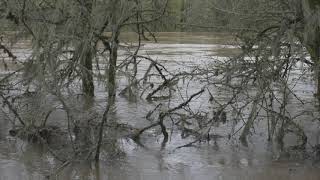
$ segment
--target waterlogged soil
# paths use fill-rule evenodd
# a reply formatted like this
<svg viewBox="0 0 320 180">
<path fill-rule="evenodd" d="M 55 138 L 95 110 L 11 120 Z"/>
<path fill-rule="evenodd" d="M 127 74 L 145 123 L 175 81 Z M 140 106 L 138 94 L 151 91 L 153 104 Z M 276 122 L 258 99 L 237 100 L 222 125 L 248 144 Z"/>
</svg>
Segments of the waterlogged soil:
<svg viewBox="0 0 320 180">
<path fill-rule="evenodd" d="M 240 144 L 237 138 L 227 138 L 232 127 L 232 122 L 223 125 L 215 128 L 215 132 L 223 137 L 207 143 L 197 143 L 190 147 L 176 148 L 191 142 L 193 138 L 182 138 L 180 132 L 173 128 L 166 148 L 161 148 L 162 137 L 159 129 L 149 130 L 142 136 L 140 142 L 146 146 L 139 145 L 128 136 L 131 132 L 121 130 L 111 131 L 109 127 L 105 133 L 105 139 L 102 149 L 102 156 L 99 164 L 88 161 L 75 161 L 65 166 L 56 158 L 50 152 L 47 147 L 37 143 L 28 142 L 20 138 L 10 136 L 9 131 L 12 127 L 11 123 L 5 113 L 0 113 L 0 180 L 46 180 L 49 174 L 51 179 L 68 180 L 72 179 L 79 180 L 171 180 L 251 180 L 320 180 L 320 165 L 312 155 L 310 146 L 306 151 L 282 152 L 273 144 L 267 141 L 266 126 L 263 122 L 257 125 L 254 132 L 249 139 L 249 146 L 245 147 Z M 208 33 L 159 33 L 158 43 L 144 42 L 140 53 L 154 58 L 165 64 L 169 71 L 186 70 L 192 68 L 194 64 L 207 65 L 216 58 L 223 59 L 239 52 L 231 36 L 223 33 L 216 34 Z M 115 122 L 127 125 L 125 129 L 134 132 L 136 128 L 143 128 L 151 123 L 144 118 L 148 112 L 155 107 L 155 104 L 142 100 L 133 101 L 123 96 L 118 96 L 116 102 L 109 119 Z M 79 98 L 69 103 L 82 109 L 90 109 L 89 113 L 80 112 L 75 115 L 75 119 L 97 119 L 102 118 L 94 116 L 103 111 L 106 102 L 104 86 L 97 83 L 95 101 L 89 105 L 86 101 Z M 302 116 L 310 145 L 319 144 L 320 130 L 318 121 L 313 121 L 307 116 Z M 297 95 L 312 102 L 315 85 L 311 77 L 299 81 L 295 88 Z M 63 130 L 67 131 L 67 124 L 65 111 L 57 110 L 50 115 L 47 123 L 53 127 L 58 126 Z M 29 57 L 28 42 L 14 45 L 14 52 L 18 55 L 18 59 Z M 55 101 L 49 98 L 45 98 L 41 101 L 32 101 L 40 97 L 30 97 L 29 106 L 52 106 Z M 298 103 L 293 103 L 288 109 L 294 113 L 306 110 L 314 111 L 314 104 L 302 106 Z M 205 108 L 211 108 L 203 104 L 208 104 L 208 97 L 202 96 L 192 103 L 192 107 Z M 15 62 L 8 62 L 6 66 L 0 66 L 1 74 L 5 74 L 18 67 Z M 199 84 L 192 83 L 188 86 L 189 94 L 199 91 Z M 297 137 L 287 136 L 285 140 L 289 144 L 295 145 Z M 118 83 L 120 89 L 124 88 L 127 80 L 119 78 Z M 126 33 L 122 38 L 129 42 L 135 38 L 131 35 Z M 216 92 L 221 99 L 230 95 L 226 92 Z M 40 112 L 32 111 L 29 116 L 36 119 Z M 138 68 L 145 69 L 149 67 L 148 63 L 142 64 Z M 61 138 L 52 144 L 63 144 Z M 59 153 L 69 156 L 61 147 Z M 119 58 L 126 56 L 124 50 Z M 173 98 L 173 103 L 177 103 Z"/>
</svg>

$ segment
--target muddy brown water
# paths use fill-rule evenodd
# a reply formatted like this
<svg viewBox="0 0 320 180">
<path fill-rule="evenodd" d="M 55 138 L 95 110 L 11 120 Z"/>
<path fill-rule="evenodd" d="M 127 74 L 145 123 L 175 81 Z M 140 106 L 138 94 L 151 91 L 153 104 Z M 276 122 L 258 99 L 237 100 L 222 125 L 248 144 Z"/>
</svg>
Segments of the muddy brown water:
<svg viewBox="0 0 320 180">
<path fill-rule="evenodd" d="M 111 144 L 104 144 L 101 160 L 98 164 L 90 162 L 76 162 L 62 169 L 51 179 L 71 180 L 165 180 L 270 180 L 320 180 L 320 165 L 298 153 L 297 158 L 279 156 L 279 152 L 267 141 L 265 133 L 265 126 L 259 127 L 249 140 L 249 147 L 242 146 L 237 139 L 220 139 L 215 142 L 202 144 L 196 147 L 174 149 L 191 141 L 192 139 L 182 139 L 178 132 L 173 132 L 165 149 L 160 148 L 162 138 L 156 130 L 148 132 L 141 140 L 149 148 L 143 148 L 129 139 L 120 138 Z M 222 33 L 218 34 L 206 33 L 159 33 L 159 43 L 144 43 L 140 54 L 148 55 L 159 60 L 165 64 L 169 71 L 176 71 L 190 68 L 195 64 L 208 64 L 215 57 L 223 58 L 228 55 L 237 53 L 236 47 L 232 46 L 232 38 L 228 35 Z M 46 149 L 9 136 L 8 131 L 12 125 L 4 113 L 0 113 L 0 180 L 44 180 L 48 174 L 56 171 L 62 165 Z M 147 112 L 155 106 L 141 99 L 134 103 L 119 95 L 116 102 L 113 118 L 120 122 L 127 123 L 137 127 L 142 127 L 148 124 L 144 117 Z M 319 143 L 319 123 L 308 120 L 305 124 L 310 143 L 314 144 Z M 307 99 L 311 97 L 315 87 L 313 81 L 307 80 L 296 85 L 297 93 Z M 14 52 L 22 59 L 31 55 L 26 44 L 15 45 Z M 104 85 L 96 87 L 96 95 L 95 104 L 105 103 L 105 96 Z M 60 124 L 64 123 L 65 114 L 61 111 L 56 111 L 49 119 L 50 123 L 61 120 Z M 111 158 L 105 153 L 111 146 L 115 146 L 122 152 L 119 156 Z M 202 108 L 211 108 L 201 105 L 207 103 L 208 99 L 204 97 L 198 99 L 192 106 Z M 189 86 L 190 93 L 199 90 L 196 83 Z M 292 112 L 300 111 L 302 107 L 298 105 L 291 105 Z M 121 89 L 121 84 L 125 84 L 126 80 L 119 79 L 118 83 Z M 128 33 L 123 39 L 135 39 Z M 2 74 L 8 73 L 7 69 L 1 66 Z M 295 142 L 294 138 L 287 137 L 288 142 Z M 223 130 L 217 129 L 216 131 L 222 134 L 227 133 Z M 141 64 L 141 69 L 147 68 L 148 64 Z M 221 92 L 220 97 L 229 96 Z M 16 65 L 9 63 L 9 69 Z M 312 105 L 303 108 L 313 109 Z"/>
</svg>

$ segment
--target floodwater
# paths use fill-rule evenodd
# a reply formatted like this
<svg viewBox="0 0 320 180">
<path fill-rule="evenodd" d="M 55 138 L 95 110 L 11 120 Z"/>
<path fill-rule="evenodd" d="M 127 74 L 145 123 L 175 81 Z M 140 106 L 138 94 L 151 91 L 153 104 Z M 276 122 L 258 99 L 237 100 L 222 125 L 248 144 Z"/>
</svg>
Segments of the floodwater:
<svg viewBox="0 0 320 180">
<path fill-rule="evenodd" d="M 249 139 L 249 147 L 242 146 L 236 138 L 226 139 L 228 138 L 219 139 L 215 142 L 198 144 L 194 147 L 176 148 L 193 140 L 189 138 L 182 139 L 180 135 L 174 128 L 166 148 L 161 148 L 162 137 L 158 130 L 147 131 L 141 141 L 147 147 L 141 147 L 130 139 L 120 138 L 113 142 L 104 144 L 101 160 L 98 164 L 92 162 L 80 161 L 73 162 L 65 167 L 44 148 L 39 145 L 35 145 L 9 136 L 8 131 L 12 125 L 4 113 L 0 113 L 0 180 L 45 180 L 49 174 L 52 179 L 71 180 L 168 180 L 270 180 L 320 180 L 320 165 L 308 157 L 298 153 L 297 157 L 282 156 L 274 146 L 267 141 L 266 133 L 264 128 L 257 128 L 254 133 Z M 159 43 L 144 43 L 140 53 L 152 57 L 165 64 L 169 71 L 187 70 L 195 64 L 207 65 L 216 58 L 223 58 L 231 54 L 236 54 L 237 50 L 232 44 L 232 38 L 226 34 L 192 33 L 159 33 Z M 144 118 L 150 109 L 154 109 L 155 104 L 139 99 L 133 102 L 124 97 L 118 96 L 112 117 L 120 122 L 129 124 L 136 127 L 143 127 L 149 123 Z M 311 121 L 306 123 L 310 144 L 317 144 L 319 140 L 320 130 L 318 121 Z M 297 85 L 297 93 L 303 97 L 310 97 L 314 91 L 314 84 L 307 80 Z M 104 85 L 97 85 L 94 109 L 98 111 L 104 108 L 105 96 Z M 49 117 L 49 122 L 63 124 L 64 112 L 57 111 Z M 14 50 L 21 59 L 28 57 L 28 47 L 22 43 Z M 208 99 L 204 97 L 198 99 L 192 106 L 200 108 L 207 108 Z M 198 85 L 194 83 L 188 86 L 189 94 L 200 90 Z M 118 79 L 119 89 L 123 88 L 126 81 L 125 79 Z M 111 157 L 108 153 L 109 148 L 116 149 L 115 157 Z M 227 131 L 216 128 L 217 132 L 227 136 Z M 301 111 L 301 106 L 292 106 L 292 111 Z M 142 70 L 147 68 L 149 64 L 142 64 L 138 67 Z M 232 125 L 226 124 L 224 129 L 228 129 Z M 5 73 L 6 68 L 0 67 L 1 71 Z M 79 118 L 86 116 L 79 113 Z M 229 95 L 221 93 L 221 97 Z M 292 140 L 289 136 L 288 141 Z"/>
</svg>

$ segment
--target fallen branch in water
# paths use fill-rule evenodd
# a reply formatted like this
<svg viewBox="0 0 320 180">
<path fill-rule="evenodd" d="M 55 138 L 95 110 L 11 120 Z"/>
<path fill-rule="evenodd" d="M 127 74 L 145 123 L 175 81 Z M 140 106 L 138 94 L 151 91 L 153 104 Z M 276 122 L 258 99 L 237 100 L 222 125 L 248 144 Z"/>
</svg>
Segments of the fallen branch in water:
<svg viewBox="0 0 320 180">
<path fill-rule="evenodd" d="M 4 103 L 8 106 L 9 109 L 15 116 L 23 126 L 26 126 L 25 122 L 24 122 L 17 111 L 13 106 L 8 100 L 2 93 L 0 93 L 0 97 L 2 98 Z"/>
<path fill-rule="evenodd" d="M 159 116 L 159 121 L 156 122 L 138 131 L 133 137 L 134 141 L 138 141 L 140 136 L 147 130 L 153 128 L 157 126 L 160 126 L 162 133 L 164 137 L 162 144 L 162 146 L 163 148 L 168 141 L 169 137 L 169 135 L 166 129 L 164 122 L 165 117 L 166 117 L 172 113 L 173 113 L 178 110 L 183 108 L 191 102 L 196 96 L 201 95 L 204 91 L 204 89 L 201 89 L 200 91 L 192 95 L 184 102 L 173 108 L 172 108 L 165 112 L 160 113 Z"/>
<path fill-rule="evenodd" d="M 201 141 L 201 138 L 199 138 L 191 142 L 181 146 L 179 146 L 176 148 L 175 149 L 175 150 L 187 147 L 191 147 L 195 145 L 194 144 Z"/>
<path fill-rule="evenodd" d="M 8 56 L 14 60 L 18 59 L 17 58 L 9 49 L 0 42 L 0 49 L 2 49 L 4 53 L 8 55 Z"/>
</svg>

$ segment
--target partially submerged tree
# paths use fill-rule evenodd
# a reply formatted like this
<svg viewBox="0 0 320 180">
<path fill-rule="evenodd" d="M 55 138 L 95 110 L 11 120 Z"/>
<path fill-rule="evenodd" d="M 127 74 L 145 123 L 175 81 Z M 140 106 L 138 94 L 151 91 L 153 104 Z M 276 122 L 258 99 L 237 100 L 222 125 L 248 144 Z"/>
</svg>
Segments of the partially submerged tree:
<svg viewBox="0 0 320 180">
<path fill-rule="evenodd" d="M 302 43 L 304 44 L 308 51 L 314 64 L 314 70 L 317 78 L 318 84 L 317 89 L 317 95 L 320 102 L 320 2 L 316 0 L 306 0 L 302 1 L 302 6 L 304 18 L 303 24 L 304 22 L 302 37 L 300 37 Z"/>
<path fill-rule="evenodd" d="M 31 39 L 31 56 L 24 60 L 19 64 L 22 68 L 18 71 L 24 71 L 23 77 L 15 76 L 9 76 L 13 82 L 14 78 L 23 79 L 14 85 L 21 91 L 44 94 L 43 98 L 53 95 L 66 113 L 68 126 L 69 138 L 73 149 L 76 153 L 77 138 L 74 140 L 72 134 L 78 137 L 84 136 L 79 129 L 81 123 L 75 117 L 78 107 L 70 105 L 68 98 L 72 99 L 77 93 L 80 88 L 84 95 L 90 97 L 94 96 L 94 84 L 102 76 L 102 82 L 106 83 L 108 94 L 108 105 L 99 124 L 99 131 L 97 137 L 96 153 L 95 158 L 99 160 L 100 149 L 109 108 L 113 104 L 116 93 L 116 82 L 118 67 L 118 56 L 120 44 L 120 33 L 125 30 L 135 32 L 138 46 L 132 47 L 134 51 L 124 61 L 129 65 L 133 65 L 132 79 L 136 78 L 138 62 L 138 52 L 143 39 L 154 35 L 150 30 L 151 25 L 160 20 L 166 12 L 167 1 L 154 0 L 150 1 L 138 0 L 131 1 L 123 0 L 96 1 L 92 0 L 74 0 L 70 1 L 62 0 L 49 1 L 27 0 L 15 0 L 11 1 L 4 1 L 5 11 L 1 12 L 2 18 L 13 25 L 13 29 Z M 40 126 L 33 120 L 26 123 L 12 104 L 18 103 L 10 93 L 2 95 L 3 89 L 1 96 L 15 116 L 27 129 L 34 129 L 34 135 L 38 137 L 38 132 L 45 127 L 48 118 L 53 110 L 49 110 L 43 119 Z M 1 44 L 0 48 L 11 58 L 16 58 L 7 47 Z M 100 71 L 104 64 L 106 71 Z M 43 110 L 39 108 L 39 114 Z M 10 86 L 6 83 L 5 88 Z M 42 136 L 38 139 L 42 140 Z"/>
<path fill-rule="evenodd" d="M 79 0 L 72 1 L 58 0 L 53 2 L 25 0 L 6 1 L 8 9 L 7 18 L 31 35 L 33 43 L 33 61 L 38 61 L 34 64 L 42 64 L 44 68 L 53 68 L 51 72 L 60 72 L 59 81 L 68 80 L 69 85 L 71 80 L 75 80 L 79 77 L 82 81 L 82 89 L 83 93 L 89 96 L 94 96 L 94 75 L 93 62 L 99 70 L 99 51 L 102 52 L 99 43 L 103 44 L 108 53 L 108 59 L 105 59 L 108 69 L 107 82 L 109 97 L 114 96 L 115 83 L 120 33 L 125 29 L 137 32 L 137 38 L 145 37 L 144 33 L 150 33 L 148 25 L 161 19 L 166 10 L 167 1 L 142 1 L 138 0 L 134 1 L 107 1 Z M 41 72 L 47 73 L 46 70 Z"/>
<path fill-rule="evenodd" d="M 269 139 L 272 140 L 278 128 L 277 137 L 278 141 L 282 141 L 285 132 L 288 128 L 302 138 L 302 146 L 306 145 L 306 136 L 294 120 L 295 119 L 287 110 L 289 95 L 294 96 L 300 103 L 305 104 L 301 100 L 295 93 L 294 89 L 296 81 L 291 77 L 297 63 L 309 66 L 313 70 L 316 77 L 317 89 L 317 96 L 320 101 L 320 85 L 319 64 L 320 42 L 319 19 L 320 7 L 318 1 L 306 0 L 276 0 L 272 1 L 261 0 L 257 1 L 251 0 L 242 0 L 240 1 L 228 1 L 228 3 L 222 3 L 219 1 L 212 1 L 211 6 L 213 11 L 224 13 L 224 18 L 228 18 L 229 22 L 225 29 L 235 33 L 239 41 L 242 53 L 235 57 L 230 58 L 230 61 L 224 63 L 219 67 L 224 67 L 223 73 L 227 83 L 227 87 L 237 90 L 237 97 L 245 96 L 249 95 L 246 105 L 251 105 L 250 112 L 244 125 L 240 138 L 243 143 L 247 145 L 247 137 L 257 117 L 262 111 L 268 114 Z M 255 92 L 248 93 L 253 85 L 255 86 Z M 243 107 L 238 111 L 243 113 Z M 280 91 L 278 85 L 283 86 Z"/>
</svg>

